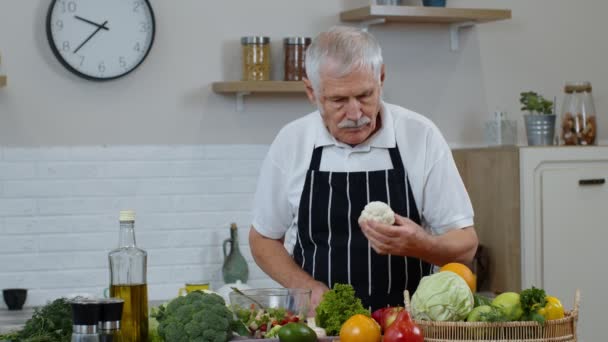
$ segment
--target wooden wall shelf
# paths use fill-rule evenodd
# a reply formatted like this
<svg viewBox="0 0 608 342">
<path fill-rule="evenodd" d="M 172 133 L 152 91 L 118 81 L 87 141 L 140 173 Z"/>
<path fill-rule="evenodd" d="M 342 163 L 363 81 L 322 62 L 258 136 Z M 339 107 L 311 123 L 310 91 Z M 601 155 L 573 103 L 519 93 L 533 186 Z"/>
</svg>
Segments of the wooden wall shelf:
<svg viewBox="0 0 608 342">
<path fill-rule="evenodd" d="M 232 81 L 228 82 L 213 82 L 212 87 L 213 91 L 217 93 L 285 93 L 305 93 L 305 87 L 303 82 L 297 81 Z"/>
<path fill-rule="evenodd" d="M 340 14 L 340 19 L 345 22 L 358 22 L 366 31 L 372 24 L 397 23 L 429 23 L 450 24 L 450 47 L 453 52 L 459 49 L 459 30 L 466 27 L 471 27 L 477 24 L 502 20 L 506 20 L 511 18 L 511 10 L 505 9 L 479 9 L 457 8 L 435 7 L 401 6 L 372 5 L 342 12 Z"/>
<path fill-rule="evenodd" d="M 7 83 L 7 77 L 4 75 L 0 75 L 0 88 L 5 87 Z"/>
<path fill-rule="evenodd" d="M 212 89 L 215 93 L 226 94 L 235 94 L 237 103 L 236 102 L 237 110 L 239 112 L 243 110 L 243 106 L 244 96 L 255 93 L 276 94 L 305 94 L 305 86 L 303 82 L 299 81 L 230 81 L 226 82 L 216 82 L 212 83 Z"/>
<path fill-rule="evenodd" d="M 511 17 L 511 10 L 501 9 L 477 9 L 457 8 L 435 7 L 399 6 L 391 6 L 373 5 L 342 12 L 340 14 L 340 20 L 347 22 L 361 22 L 378 19 L 383 19 L 387 22 L 431 23 L 453 23 L 472 22 L 479 23 L 510 19 Z"/>
</svg>

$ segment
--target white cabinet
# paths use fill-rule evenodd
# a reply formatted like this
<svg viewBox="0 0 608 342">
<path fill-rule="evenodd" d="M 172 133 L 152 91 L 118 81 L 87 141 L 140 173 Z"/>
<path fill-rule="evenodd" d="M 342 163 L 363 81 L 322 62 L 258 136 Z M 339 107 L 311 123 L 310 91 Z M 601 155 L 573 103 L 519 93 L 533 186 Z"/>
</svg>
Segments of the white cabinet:
<svg viewBox="0 0 608 342">
<path fill-rule="evenodd" d="M 604 259 L 608 250 L 608 147 L 563 148 L 524 148 L 520 150 L 521 169 L 522 249 L 522 287 L 536 286 L 545 288 L 547 292 L 561 298 L 567 308 L 572 308 L 575 289 L 581 290 L 581 303 L 579 323 L 579 337 L 581 341 L 601 341 L 605 335 L 603 326 L 608 300 L 605 288 L 608 278 Z"/>
<path fill-rule="evenodd" d="M 504 147 L 454 150 L 453 155 L 475 209 L 475 225 L 481 243 L 486 247 L 490 259 L 487 284 L 482 290 L 499 291 L 516 291 L 533 286 L 545 288 L 547 292 L 560 298 L 567 309 L 573 308 L 576 288 L 581 290 L 580 315 L 578 328 L 580 341 L 601 341 L 605 339 L 604 323 L 608 306 L 608 296 L 605 289 L 608 279 L 605 262 L 608 252 L 608 146 L 580 147 Z"/>
</svg>

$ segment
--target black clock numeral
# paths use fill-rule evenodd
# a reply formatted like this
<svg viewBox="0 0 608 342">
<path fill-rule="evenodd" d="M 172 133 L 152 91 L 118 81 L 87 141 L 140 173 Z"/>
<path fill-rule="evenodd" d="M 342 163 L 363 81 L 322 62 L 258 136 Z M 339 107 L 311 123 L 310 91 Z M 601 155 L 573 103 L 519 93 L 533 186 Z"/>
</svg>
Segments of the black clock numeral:
<svg viewBox="0 0 608 342">
<path fill-rule="evenodd" d="M 105 72 L 106 68 L 104 63 L 103 61 L 98 64 L 98 71 L 103 74 Z"/>
<path fill-rule="evenodd" d="M 140 32 L 146 33 L 150 31 L 151 27 L 151 24 L 147 22 L 140 22 Z"/>
<path fill-rule="evenodd" d="M 62 46 L 62 50 L 65 51 L 69 51 L 70 49 L 70 45 L 69 41 L 63 41 Z"/>
<path fill-rule="evenodd" d="M 71 1 L 67 2 L 67 6 L 65 1 L 63 1 L 61 2 L 62 8 L 62 13 L 66 13 L 66 11 L 72 13 L 76 12 L 77 8 L 77 5 L 75 1 Z"/>
<path fill-rule="evenodd" d="M 80 66 L 83 66 L 85 60 L 85 56 L 81 56 L 83 55 L 79 56 L 80 58 Z"/>
<path fill-rule="evenodd" d="M 127 67 L 127 65 L 126 60 L 124 56 L 120 56 L 119 59 L 119 64 L 122 68 L 126 69 Z"/>
<path fill-rule="evenodd" d="M 133 7 L 134 5 L 133 10 L 135 12 L 139 12 L 139 8 L 144 5 L 143 4 L 141 1 L 136 1 L 134 2 L 133 3 Z"/>
<path fill-rule="evenodd" d="M 63 30 L 64 26 L 63 20 L 58 20 L 55 22 L 55 26 L 59 32 L 60 31 Z"/>
<path fill-rule="evenodd" d="M 141 52 L 141 46 L 139 42 L 137 42 L 134 47 L 134 50 L 138 52 Z"/>
</svg>

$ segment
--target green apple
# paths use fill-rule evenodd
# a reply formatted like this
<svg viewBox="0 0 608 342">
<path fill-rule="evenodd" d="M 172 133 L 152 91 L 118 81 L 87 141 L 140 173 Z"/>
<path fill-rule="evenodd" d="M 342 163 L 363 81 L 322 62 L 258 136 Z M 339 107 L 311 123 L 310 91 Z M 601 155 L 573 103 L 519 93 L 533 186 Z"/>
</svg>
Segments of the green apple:
<svg viewBox="0 0 608 342">
<path fill-rule="evenodd" d="M 510 321 L 517 321 L 523 314 L 523 312 L 520 301 L 520 294 L 513 292 L 506 292 L 499 295 L 492 301 L 492 305 L 493 305 L 501 309 L 506 318 Z"/>
</svg>

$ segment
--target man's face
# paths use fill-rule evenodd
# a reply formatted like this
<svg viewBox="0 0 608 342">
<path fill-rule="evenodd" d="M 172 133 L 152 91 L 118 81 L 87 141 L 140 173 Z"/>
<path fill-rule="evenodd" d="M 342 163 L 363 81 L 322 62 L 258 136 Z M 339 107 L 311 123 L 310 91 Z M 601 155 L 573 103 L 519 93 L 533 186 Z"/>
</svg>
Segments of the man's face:
<svg viewBox="0 0 608 342">
<path fill-rule="evenodd" d="M 375 77 L 371 69 L 356 70 L 341 78 L 333 77 L 331 72 L 321 72 L 321 87 L 320 94 L 312 94 L 312 89 L 309 81 L 305 80 L 311 101 L 316 99 L 325 124 L 331 134 L 339 141 L 353 146 L 362 143 L 368 138 L 379 128 L 377 117 L 380 111 L 381 91 L 384 78 L 384 66 L 382 66 L 380 79 Z"/>
</svg>

